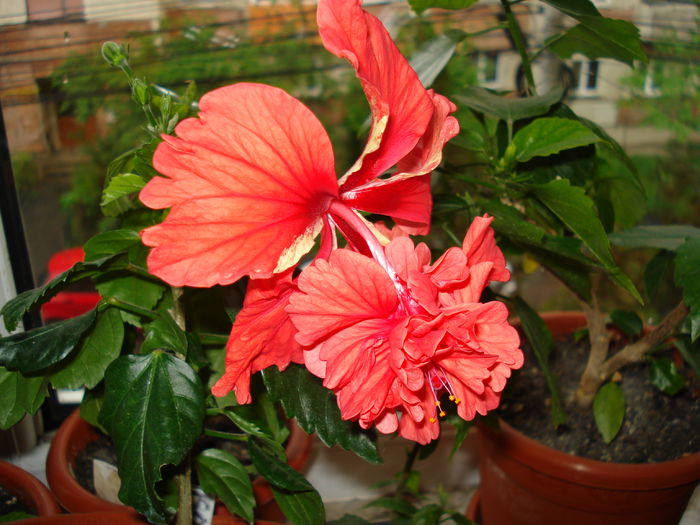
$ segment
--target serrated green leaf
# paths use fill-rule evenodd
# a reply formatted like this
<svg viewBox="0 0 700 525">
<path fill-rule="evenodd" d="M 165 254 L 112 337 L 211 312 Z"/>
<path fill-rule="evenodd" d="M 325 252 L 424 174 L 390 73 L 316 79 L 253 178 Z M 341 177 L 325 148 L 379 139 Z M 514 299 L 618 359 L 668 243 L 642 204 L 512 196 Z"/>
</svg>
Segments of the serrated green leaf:
<svg viewBox="0 0 700 525">
<path fill-rule="evenodd" d="M 600 16 L 599 12 L 593 3 L 589 0 L 543 0 L 543 1 L 567 15 L 576 18 L 583 16 Z"/>
<path fill-rule="evenodd" d="M 700 318 L 700 239 L 694 238 L 688 240 L 677 249 L 675 263 L 675 273 L 674 277 L 676 285 L 682 289 L 684 302 L 690 309 L 690 316 L 694 319 Z M 691 341 L 697 340 L 700 335 L 700 327 L 698 322 L 691 322 Z"/>
<path fill-rule="evenodd" d="M 12 370 L 18 370 L 25 373 L 41 371 L 62 361 L 75 349 L 84 333 L 92 326 L 96 316 L 96 310 L 93 309 L 83 315 L 24 332 L 19 333 L 0 339 L 0 366 L 4 366 Z"/>
<path fill-rule="evenodd" d="M 40 376 L 25 376 L 19 372 L 9 370 L 0 366 L 0 398 L 2 402 L 0 406 L 0 429 L 8 429 L 18 422 L 27 414 L 35 414 L 48 394 L 46 377 Z"/>
<path fill-rule="evenodd" d="M 301 492 L 290 492 L 284 491 L 273 486 L 272 491 L 275 499 L 288 521 L 295 525 L 325 525 L 325 510 L 320 496 L 316 490 Z"/>
<path fill-rule="evenodd" d="M 248 406 L 242 406 L 229 409 L 223 411 L 225 416 L 229 418 L 240 430 L 250 435 L 258 438 L 265 442 L 267 446 L 272 448 L 272 451 L 280 456 L 285 453 L 280 440 L 279 442 L 271 435 L 267 433 L 251 418 L 247 417 L 240 412 L 246 413 Z"/>
<path fill-rule="evenodd" d="M 515 149 L 515 159 L 519 162 L 526 162 L 535 157 L 542 157 L 549 156 L 564 150 L 584 146 L 597 142 L 601 139 L 586 126 L 575 120 L 559 118 L 538 118 L 515 133 L 512 143 Z"/>
<path fill-rule="evenodd" d="M 375 443 L 367 432 L 361 431 L 358 426 L 341 418 L 335 397 L 331 391 L 323 387 L 320 381 L 304 368 L 291 364 L 283 373 L 275 367 L 270 367 L 262 371 L 263 379 L 272 400 L 281 402 L 288 418 L 296 418 L 299 425 L 308 434 L 314 433 L 329 447 L 337 444 L 347 450 L 351 450 L 367 461 L 374 463 L 381 462 Z"/>
<path fill-rule="evenodd" d="M 421 14 L 424 11 L 431 8 L 449 9 L 453 10 L 466 8 L 477 2 L 477 0 L 408 0 L 411 7 L 417 14 Z"/>
<path fill-rule="evenodd" d="M 146 182 L 141 176 L 131 173 L 127 173 L 117 175 L 111 178 L 104 190 L 102 195 L 102 199 L 100 204 L 102 207 L 107 206 L 114 201 L 124 196 L 126 196 L 141 190 L 145 186 Z"/>
<path fill-rule="evenodd" d="M 125 252 L 134 245 L 140 243 L 140 237 L 138 231 L 127 229 L 118 229 L 97 234 L 86 242 L 83 247 L 85 255 L 85 261 L 91 261 L 98 260 L 104 257 L 113 255 Z"/>
<path fill-rule="evenodd" d="M 688 225 L 653 225 L 649 226 L 639 226 L 623 231 L 610 234 L 610 240 L 614 245 L 630 248 L 655 248 L 673 251 L 677 249 L 688 239 L 700 239 L 700 228 Z"/>
<path fill-rule="evenodd" d="M 207 449 L 196 457 L 196 465 L 199 482 L 206 493 L 217 497 L 222 500 L 230 512 L 244 518 L 249 522 L 253 522 L 253 510 L 255 506 L 255 500 L 249 476 L 245 468 L 237 458 L 230 453 L 217 449 Z"/>
<path fill-rule="evenodd" d="M 467 36 L 465 32 L 458 30 L 448 30 L 440 34 L 436 37 L 423 43 L 412 56 L 409 61 L 410 65 L 417 73 L 421 82 L 425 88 L 430 87 L 434 81 L 447 64 L 453 55 L 457 45 L 461 41 Z"/>
<path fill-rule="evenodd" d="M 663 392 L 672 396 L 679 392 L 685 385 L 685 378 L 679 372 L 676 366 L 672 360 L 667 358 L 652 359 L 650 367 L 650 380 L 653 385 Z"/>
<path fill-rule="evenodd" d="M 98 291 L 105 300 L 111 298 L 148 310 L 154 308 L 164 293 L 166 288 L 163 284 L 125 272 L 120 272 L 97 278 L 94 283 Z M 122 310 L 121 315 L 124 320 L 136 326 L 142 326 L 142 319 L 138 315 Z"/>
<path fill-rule="evenodd" d="M 631 23 L 623 20 L 601 17 L 587 17 L 583 16 L 578 19 L 582 22 L 567 30 L 564 34 L 553 36 L 545 41 L 545 46 L 563 59 L 569 59 L 575 54 L 581 54 L 592 60 L 600 58 L 611 58 L 625 63 L 631 66 L 636 59 L 647 63 L 648 59 L 644 51 L 638 28 Z"/>
<path fill-rule="evenodd" d="M 610 443 L 618 433 L 623 423 L 625 412 L 625 402 L 622 390 L 615 382 L 608 382 L 599 389 L 594 399 L 593 406 L 594 419 L 599 432 L 606 443 Z"/>
<path fill-rule="evenodd" d="M 469 87 L 455 97 L 459 102 L 476 111 L 497 117 L 508 122 L 530 118 L 545 114 L 551 107 L 562 99 L 564 93 L 562 88 L 558 88 L 544 95 L 514 99 L 502 97 L 482 88 L 476 87 Z"/>
<path fill-rule="evenodd" d="M 62 362 L 60 370 L 53 374 L 50 379 L 53 388 L 77 389 L 83 387 L 90 389 L 94 387 L 103 379 L 105 371 L 111 362 L 119 356 L 124 338 L 124 328 L 119 311 L 113 308 L 107 308 L 97 314 L 96 320 L 92 326 L 84 335 L 75 352 Z"/>
<path fill-rule="evenodd" d="M 528 186 L 535 196 L 584 242 L 595 257 L 601 262 L 612 279 L 639 301 L 643 302 L 641 296 L 632 282 L 617 266 L 610 251 L 610 243 L 603 227 L 595 212 L 593 202 L 585 193 L 583 188 L 572 186 L 568 180 L 561 179 L 551 181 L 545 184 L 533 184 Z"/>
<path fill-rule="evenodd" d="M 635 312 L 616 309 L 610 313 L 610 317 L 614 325 L 622 331 L 625 335 L 632 337 L 638 336 L 642 333 L 643 323 L 639 315 Z"/>
<path fill-rule="evenodd" d="M 567 418 L 559 393 L 555 378 L 549 366 L 549 357 L 554 347 L 554 341 L 550 330 L 540 316 L 520 297 L 516 297 L 514 301 L 515 313 L 519 318 L 524 333 L 531 346 L 539 367 L 543 374 L 551 399 L 551 414 L 552 422 L 555 428 L 566 422 Z"/>
<path fill-rule="evenodd" d="M 482 203 L 483 210 L 493 217 L 493 228 L 500 234 L 518 241 L 529 243 L 539 243 L 542 239 L 545 233 L 542 228 L 525 220 L 522 214 L 515 208 L 502 203 L 498 200 L 493 200 Z"/>
<path fill-rule="evenodd" d="M 249 451 L 253 464 L 260 475 L 266 479 L 272 485 L 283 490 L 295 492 L 300 492 L 314 490 L 312 485 L 299 473 L 291 467 L 274 452 L 270 450 L 265 442 L 255 437 L 251 437 L 249 441 Z"/>
<path fill-rule="evenodd" d="M 119 495 L 121 501 L 134 507 L 150 521 L 156 523 L 165 523 L 168 518 L 165 505 L 156 492 L 155 486 L 162 478 L 160 469 L 163 465 L 180 463 L 189 451 L 202 431 L 204 415 L 204 389 L 196 373 L 183 361 L 163 352 L 156 351 L 146 355 L 129 355 L 120 357 L 111 364 L 105 375 L 105 400 L 98 420 L 107 430 L 114 442 L 118 460 L 119 473 L 122 483 Z"/>
<path fill-rule="evenodd" d="M 92 277 L 97 274 L 107 266 L 117 268 L 125 265 L 116 261 L 114 257 L 109 257 L 89 262 L 79 262 L 68 270 L 60 274 L 45 285 L 22 293 L 5 304 L 0 312 L 4 319 L 5 326 L 9 332 L 14 331 L 23 315 L 39 304 L 45 302 L 67 286 L 88 277 Z"/>
<path fill-rule="evenodd" d="M 156 350 L 168 350 L 183 355 L 187 355 L 188 345 L 187 333 L 182 330 L 171 316 L 166 313 L 162 313 L 157 319 L 147 324 L 144 328 L 146 334 L 141 349 L 141 353 L 147 353 Z"/>
</svg>

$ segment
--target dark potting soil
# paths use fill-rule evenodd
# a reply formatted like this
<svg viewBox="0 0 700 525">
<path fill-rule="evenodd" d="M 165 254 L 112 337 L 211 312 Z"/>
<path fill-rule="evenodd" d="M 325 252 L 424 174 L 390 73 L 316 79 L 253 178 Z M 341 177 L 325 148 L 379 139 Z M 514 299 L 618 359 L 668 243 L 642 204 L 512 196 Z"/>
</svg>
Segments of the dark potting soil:
<svg viewBox="0 0 700 525">
<path fill-rule="evenodd" d="M 31 515 L 35 512 L 33 508 L 26 504 L 18 497 L 5 489 L 4 487 L 0 486 L 0 516 L 2 516 L 13 513 L 21 513 L 24 515 Z"/>
<path fill-rule="evenodd" d="M 649 379 L 649 368 L 645 363 L 625 367 L 620 372 L 619 384 L 623 391 L 626 404 L 625 416 L 621 430 L 612 443 L 606 444 L 597 431 L 592 409 L 582 410 L 575 407 L 570 402 L 585 364 L 588 351 L 588 340 L 584 337 L 579 344 L 570 337 L 559 342 L 550 359 L 550 365 L 558 382 L 560 397 L 565 404 L 568 422 L 556 429 L 552 425 L 549 407 L 551 399 L 542 374 L 531 351 L 524 340 L 525 364 L 521 370 L 515 372 L 506 388 L 498 413 L 506 422 L 526 435 L 548 446 L 570 454 L 604 461 L 626 463 L 646 463 L 672 460 L 700 450 L 700 382 L 692 369 L 685 364 L 681 371 L 687 380 L 686 386 L 675 396 L 666 395 L 653 386 Z"/>
</svg>

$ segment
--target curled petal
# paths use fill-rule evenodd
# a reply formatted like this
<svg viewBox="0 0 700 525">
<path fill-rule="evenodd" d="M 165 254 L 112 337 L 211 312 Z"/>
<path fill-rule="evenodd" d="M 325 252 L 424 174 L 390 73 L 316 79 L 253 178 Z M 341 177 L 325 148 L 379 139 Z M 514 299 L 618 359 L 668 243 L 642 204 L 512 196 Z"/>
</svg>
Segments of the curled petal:
<svg viewBox="0 0 700 525">
<path fill-rule="evenodd" d="M 263 85 L 242 83 L 217 89 L 201 97 L 199 117 L 184 120 L 176 128 L 177 137 L 165 137 L 154 154 L 154 167 L 166 177 L 155 177 L 141 190 L 140 199 L 148 206 L 154 208 L 172 208 L 164 222 L 142 232 L 143 243 L 153 248 L 148 257 L 149 270 L 171 284 L 203 287 L 234 282 L 244 275 L 263 279 L 293 266 L 312 246 L 323 225 L 322 217 L 338 191 L 330 140 L 319 121 L 303 104 L 280 89 Z"/>
<path fill-rule="evenodd" d="M 224 374 L 212 388 L 212 393 L 217 396 L 224 396 L 234 389 L 238 403 L 247 403 L 251 402 L 250 389 L 250 375 L 275 364 L 282 371 L 292 362 L 303 363 L 302 349 L 294 339 L 295 330 L 285 310 L 294 288 L 290 270 L 280 276 L 266 280 L 251 280 L 248 285 L 248 290 L 243 308 L 236 317 L 226 348 L 226 369 Z"/>
<path fill-rule="evenodd" d="M 510 272 L 507 270 L 503 254 L 496 244 L 493 230 L 490 226 L 493 218 L 486 215 L 482 217 L 475 217 L 465 236 L 462 248 L 467 257 L 467 264 L 471 267 L 479 263 L 488 261 L 494 263 L 488 278 L 489 281 L 499 281 L 504 282 L 510 279 Z"/>
<path fill-rule="evenodd" d="M 374 16 L 362 10 L 360 0 L 324 0 L 319 3 L 317 14 L 319 30 L 324 46 L 332 53 L 348 60 L 356 71 L 367 96 L 372 112 L 372 126 L 368 143 L 360 158 L 341 180 L 342 191 L 360 186 L 385 172 L 413 149 L 429 124 L 434 110 L 434 105 L 415 72 L 398 50 L 382 23 Z"/>
</svg>

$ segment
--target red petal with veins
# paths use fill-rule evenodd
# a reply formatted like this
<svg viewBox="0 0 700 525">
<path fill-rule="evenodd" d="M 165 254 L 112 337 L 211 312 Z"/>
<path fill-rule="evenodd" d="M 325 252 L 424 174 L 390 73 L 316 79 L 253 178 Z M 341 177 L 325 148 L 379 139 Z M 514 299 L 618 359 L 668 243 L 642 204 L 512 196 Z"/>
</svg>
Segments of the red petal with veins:
<svg viewBox="0 0 700 525">
<path fill-rule="evenodd" d="M 324 46 L 332 53 L 348 60 L 355 69 L 364 89 L 372 111 L 372 126 L 369 139 L 364 151 L 356 163 L 340 181 L 343 191 L 357 187 L 377 177 L 394 165 L 414 148 L 430 122 L 434 109 L 433 102 L 414 71 L 399 51 L 381 22 L 374 16 L 362 10 L 360 0 L 321 0 L 318 5 L 317 18 L 320 33 Z"/>
<path fill-rule="evenodd" d="M 234 389 L 238 403 L 247 403 L 251 402 L 250 389 L 250 375 L 275 364 L 282 371 L 292 362 L 303 363 L 302 349 L 294 339 L 296 331 L 285 311 L 289 298 L 295 289 L 290 270 L 271 279 L 249 281 L 244 307 L 237 316 L 231 331 L 226 350 L 226 371 L 212 388 L 212 393 L 217 396 L 224 396 Z"/>
<path fill-rule="evenodd" d="M 314 345 L 317 341 L 351 325 L 367 319 L 385 319 L 395 310 L 397 303 L 397 295 L 392 282 L 386 272 L 372 259 L 347 249 L 333 250 L 328 261 L 318 259 L 301 273 L 298 280 L 299 293 L 294 294 L 287 309 L 295 326 L 298 330 L 297 341 L 305 346 Z"/>
<path fill-rule="evenodd" d="M 212 91 L 201 98 L 199 117 L 184 120 L 176 128 L 177 137 L 165 137 L 154 154 L 154 167 L 165 176 L 152 179 L 140 193 L 141 200 L 151 208 L 172 208 L 165 221 L 142 232 L 143 243 L 152 247 L 148 260 L 149 271 L 171 284 L 205 287 L 217 284 L 230 284 L 246 274 L 258 278 L 265 278 L 293 266 L 313 245 L 314 239 L 323 226 L 322 218 L 330 201 L 338 192 L 332 149 L 328 136 L 318 120 L 303 104 L 278 88 L 256 84 L 241 83 Z"/>
<path fill-rule="evenodd" d="M 495 242 L 494 230 L 490 227 L 493 218 L 486 215 L 482 217 L 475 217 L 465 236 L 462 248 L 467 257 L 467 264 L 471 267 L 479 263 L 488 261 L 494 263 L 487 281 L 500 281 L 504 282 L 510 280 L 510 272 L 506 269 L 505 258 Z"/>
</svg>

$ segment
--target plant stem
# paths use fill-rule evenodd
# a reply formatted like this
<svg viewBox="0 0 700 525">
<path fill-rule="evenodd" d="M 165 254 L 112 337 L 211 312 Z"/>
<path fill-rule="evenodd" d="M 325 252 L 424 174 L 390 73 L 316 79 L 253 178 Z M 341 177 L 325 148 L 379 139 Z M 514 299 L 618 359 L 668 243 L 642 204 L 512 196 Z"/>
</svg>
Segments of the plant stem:
<svg viewBox="0 0 700 525">
<path fill-rule="evenodd" d="M 176 481 L 178 488 L 178 507 L 176 521 L 176 525 L 192 525 L 192 499 L 191 472 L 192 466 L 189 452 L 183 462 L 184 467 L 184 471 L 176 475 Z M 173 308 L 171 314 L 177 325 L 184 331 L 186 330 L 184 307 L 181 300 L 183 295 L 183 289 L 178 287 L 171 287 L 173 299 Z M 184 360 L 184 356 L 176 353 L 177 357 Z"/>
<path fill-rule="evenodd" d="M 584 372 L 575 395 L 575 401 L 582 408 L 590 407 L 601 384 L 610 378 L 617 371 L 629 364 L 643 361 L 650 350 L 667 340 L 673 333 L 677 327 L 687 316 L 690 309 L 681 301 L 657 326 L 636 342 L 629 344 L 609 358 L 599 363 L 595 371 L 588 376 Z"/>
<path fill-rule="evenodd" d="M 501 4 L 503 8 L 508 26 L 509 31 L 513 39 L 517 51 L 521 59 L 521 64 L 525 78 L 528 95 L 532 96 L 536 94 L 535 84 L 531 66 L 531 61 L 527 51 L 527 48 L 523 32 L 517 19 L 511 8 L 511 2 L 508 0 L 501 0 Z"/>
<path fill-rule="evenodd" d="M 236 434 L 208 429 L 204 429 L 204 433 L 206 436 L 224 439 L 233 441 L 237 441 L 248 442 L 248 436 L 243 434 Z"/>
<path fill-rule="evenodd" d="M 104 302 L 109 305 L 117 308 L 146 318 L 150 320 L 156 320 L 159 316 L 156 312 L 121 300 L 115 297 L 109 297 L 105 299 L 104 298 Z"/>
<path fill-rule="evenodd" d="M 403 499 L 406 489 L 406 485 L 409 479 L 415 462 L 421 449 L 421 445 L 414 443 L 412 449 L 408 453 L 401 475 L 400 480 L 397 486 L 396 495 L 397 499 Z"/>
</svg>

